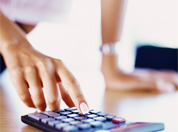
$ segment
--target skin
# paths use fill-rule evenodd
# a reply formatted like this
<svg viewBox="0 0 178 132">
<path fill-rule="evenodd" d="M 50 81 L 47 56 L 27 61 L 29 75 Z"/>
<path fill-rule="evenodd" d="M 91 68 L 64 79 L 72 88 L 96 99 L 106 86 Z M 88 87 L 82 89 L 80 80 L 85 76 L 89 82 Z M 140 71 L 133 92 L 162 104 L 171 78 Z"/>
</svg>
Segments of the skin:
<svg viewBox="0 0 178 132">
<path fill-rule="evenodd" d="M 80 113 L 82 113 L 80 106 L 81 103 L 83 102 L 88 106 L 86 101 L 81 91 L 79 83 L 70 71 L 69 71 L 61 60 L 47 56 L 39 52 L 33 48 L 26 38 L 26 33 L 30 32 L 36 25 L 28 25 L 22 24 L 21 27 L 23 27 L 24 31 L 15 23 L 12 22 L 5 16 L 0 11 L 0 26 L 1 24 L 0 33 L 0 51 L 5 61 L 7 67 L 9 71 L 12 82 L 15 87 L 18 94 L 21 100 L 29 107 L 33 107 L 44 111 L 46 107 L 46 102 L 49 106 L 50 110 L 55 110 L 60 108 L 61 97 L 69 107 L 76 106 Z M 46 94 L 47 99 L 45 101 L 43 90 L 42 91 L 43 86 Z M 30 92 L 28 91 L 30 87 Z"/>
<path fill-rule="evenodd" d="M 78 82 L 71 72 L 69 71 L 61 60 L 47 56 L 39 52 L 33 48 L 26 38 L 26 34 L 30 32 L 36 25 L 31 25 L 21 24 L 20 27 L 15 23 L 11 22 L 7 17 L 3 15 L 0 10 L 0 53 L 3 57 L 10 74 L 11 79 L 16 90 L 19 96 L 24 103 L 29 107 L 33 107 L 41 110 L 45 110 L 47 103 L 51 110 L 60 109 L 60 103 L 61 97 L 69 107 L 76 106 L 80 113 L 82 113 L 80 105 L 83 102 L 88 106 L 86 101 L 81 91 L 80 86 Z M 112 55 L 102 55 L 102 59 L 101 70 L 105 79 L 107 89 L 127 91 L 141 91 L 164 92 L 171 92 L 175 90 L 175 87 L 178 87 L 178 73 L 171 71 L 160 71 L 140 70 L 136 70 L 132 73 L 125 73 L 118 67 L 117 63 L 118 57 L 116 53 Z M 124 14 L 127 1 L 125 0 L 101 0 L 102 24 L 102 41 L 103 43 L 120 41 L 120 39 L 123 23 Z M 43 87 L 46 94 L 46 99 L 44 98 Z M 21 26 L 24 30 L 20 29 Z"/>
<path fill-rule="evenodd" d="M 117 54 L 113 54 L 111 55 L 102 55 L 102 59 L 101 70 L 103 74 L 105 80 L 106 86 L 106 88 L 110 90 L 131 91 L 140 91 L 161 92 L 171 92 L 175 91 L 178 87 L 178 73 L 173 71 L 159 71 L 153 70 L 147 69 L 149 70 L 136 69 L 131 73 L 124 73 L 118 65 L 118 56 Z M 102 0 L 101 2 L 102 22 L 101 20 L 102 30 L 102 43 L 104 44 L 105 43 L 121 41 L 120 40 L 123 24 L 124 18 L 125 9 L 126 11 L 127 0 Z"/>
</svg>

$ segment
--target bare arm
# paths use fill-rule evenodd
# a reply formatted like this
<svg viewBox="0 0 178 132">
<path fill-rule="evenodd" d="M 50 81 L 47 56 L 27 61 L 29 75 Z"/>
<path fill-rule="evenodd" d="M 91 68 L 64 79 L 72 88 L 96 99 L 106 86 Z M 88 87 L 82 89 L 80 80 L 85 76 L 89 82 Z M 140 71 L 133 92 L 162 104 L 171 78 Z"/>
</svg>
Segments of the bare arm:
<svg viewBox="0 0 178 132">
<path fill-rule="evenodd" d="M 115 42 L 120 40 L 123 24 L 124 17 L 126 8 L 127 0 L 101 0 L 101 11 L 102 29 L 102 42 L 104 43 L 111 42 Z"/>
<path fill-rule="evenodd" d="M 101 0 L 101 18 L 102 40 L 102 44 L 115 42 L 120 41 L 122 30 L 124 18 L 124 16 L 126 8 L 127 0 Z M 101 70 L 105 78 L 105 80 L 106 84 L 110 86 L 110 81 L 115 73 L 118 72 L 122 73 L 117 64 L 118 62 L 118 55 L 116 54 L 108 55 L 104 55 L 103 53 L 102 57 L 102 61 Z"/>
<path fill-rule="evenodd" d="M 136 70 L 133 72 L 128 74 L 123 72 L 119 67 L 117 64 L 118 64 L 118 55 L 116 54 L 104 55 L 103 53 L 102 57 L 102 61 L 101 70 L 104 76 L 106 84 L 106 87 L 110 89 L 121 90 L 145 91 L 162 92 L 171 92 L 175 90 L 175 87 L 178 87 L 178 74 L 175 72 L 166 71 L 144 70 Z M 102 38 L 102 44 L 115 42 L 120 41 L 122 30 L 124 18 L 127 2 L 127 0 L 101 0 L 101 12 Z"/>
<path fill-rule="evenodd" d="M 5 61 L 7 67 L 9 71 L 12 82 L 18 94 L 21 99 L 28 107 L 32 107 L 37 108 L 41 110 L 45 110 L 46 106 L 46 102 L 48 104 L 50 109 L 53 110 L 60 108 L 60 103 L 61 97 L 67 105 L 71 107 L 75 105 L 80 112 L 84 113 L 88 112 L 88 107 L 84 97 L 80 89 L 80 86 L 78 82 L 72 74 L 66 67 L 61 60 L 49 57 L 39 52 L 33 48 L 26 38 L 26 33 L 14 23 L 9 20 L 1 11 L 0 14 L 0 51 Z M 44 94 L 42 89 L 43 87 L 47 97 L 45 100 Z M 29 92 L 29 87 L 31 92 Z"/>
</svg>

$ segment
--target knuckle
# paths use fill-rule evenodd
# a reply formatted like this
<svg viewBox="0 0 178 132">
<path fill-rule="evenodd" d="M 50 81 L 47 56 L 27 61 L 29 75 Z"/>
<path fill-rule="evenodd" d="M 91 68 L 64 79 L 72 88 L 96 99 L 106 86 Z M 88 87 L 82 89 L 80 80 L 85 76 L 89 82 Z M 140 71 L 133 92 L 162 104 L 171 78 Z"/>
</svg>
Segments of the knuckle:
<svg viewBox="0 0 178 132">
<path fill-rule="evenodd" d="M 35 69 L 35 67 L 31 66 L 26 66 L 24 69 L 25 73 L 30 74 L 30 73 L 34 73 Z"/>
<path fill-rule="evenodd" d="M 13 77 L 17 77 L 22 74 L 22 69 L 19 67 L 13 67 L 15 68 L 11 68 L 9 71 L 11 76 Z"/>
<path fill-rule="evenodd" d="M 43 101 L 37 100 L 35 101 L 34 102 L 35 106 L 37 106 L 39 108 L 46 106 L 46 105 Z"/>
<path fill-rule="evenodd" d="M 60 65 L 63 64 L 63 61 L 59 59 L 55 59 L 55 62 Z"/>
<path fill-rule="evenodd" d="M 54 59 L 55 65 L 59 68 L 61 68 L 65 67 L 65 66 L 62 60 L 58 59 Z"/>
<path fill-rule="evenodd" d="M 22 101 L 26 104 L 30 101 L 29 100 L 28 96 L 24 94 L 20 94 L 19 96 Z"/>
<path fill-rule="evenodd" d="M 71 87 L 77 87 L 75 86 L 79 87 L 79 84 L 78 80 L 74 79 L 76 78 L 71 78 L 67 83 L 68 86 Z"/>
<path fill-rule="evenodd" d="M 44 60 L 40 59 L 36 62 L 36 65 L 40 67 L 40 68 L 45 67 L 46 63 L 46 60 L 42 59 Z"/>
<path fill-rule="evenodd" d="M 36 66 L 37 64 L 38 68 L 46 72 L 49 72 L 54 71 L 54 63 L 52 59 L 50 58 L 44 58 L 46 59 L 42 59 L 38 60 Z"/>
<path fill-rule="evenodd" d="M 55 98 L 50 98 L 49 100 L 48 98 L 48 103 L 55 106 L 58 100 Z"/>
</svg>

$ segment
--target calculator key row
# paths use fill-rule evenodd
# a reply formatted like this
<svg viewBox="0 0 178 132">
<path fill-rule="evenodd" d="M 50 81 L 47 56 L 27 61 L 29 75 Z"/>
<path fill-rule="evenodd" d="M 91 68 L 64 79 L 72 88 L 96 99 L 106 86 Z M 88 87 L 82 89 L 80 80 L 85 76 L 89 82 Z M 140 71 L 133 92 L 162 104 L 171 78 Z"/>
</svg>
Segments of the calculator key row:
<svg viewBox="0 0 178 132">
<path fill-rule="evenodd" d="M 77 132 L 78 130 L 78 128 L 74 126 L 67 126 L 63 128 L 63 131 L 70 132 Z"/>
<path fill-rule="evenodd" d="M 58 110 L 53 110 L 53 112 L 60 113 L 61 112 L 65 112 L 65 110 L 60 109 Z"/>
<path fill-rule="evenodd" d="M 81 124 L 83 124 L 83 122 L 79 121 L 71 121 L 70 124 L 72 125 L 76 125 L 74 126 Z"/>
<path fill-rule="evenodd" d="M 78 117 L 74 117 L 75 120 L 82 121 L 80 120 L 88 119 L 86 117 L 82 116 Z"/>
<path fill-rule="evenodd" d="M 66 111 L 64 112 L 60 112 L 61 115 L 65 115 L 66 116 L 70 114 L 72 114 L 72 112 Z"/>
<path fill-rule="evenodd" d="M 98 116 L 106 116 L 110 114 L 103 112 L 97 113 Z"/>
<path fill-rule="evenodd" d="M 64 109 L 66 111 L 74 111 L 78 109 L 75 107 L 72 107 Z"/>
<path fill-rule="evenodd" d="M 28 114 L 28 117 L 32 118 L 38 121 L 39 121 L 44 118 L 48 118 L 49 117 L 45 115 L 40 113 L 30 113 L 32 114 Z"/>
<path fill-rule="evenodd" d="M 94 118 L 94 120 L 103 122 L 107 120 L 105 117 L 98 117 Z"/>
<path fill-rule="evenodd" d="M 65 118 L 67 119 L 63 119 L 60 121 L 67 123 L 71 122 L 72 121 L 76 121 L 72 118 Z"/>
<path fill-rule="evenodd" d="M 50 121 L 55 121 L 55 119 L 53 118 L 44 118 L 40 120 L 42 121 L 40 122 L 46 123 L 46 124 Z"/>
<path fill-rule="evenodd" d="M 41 113 L 46 115 L 52 117 L 60 116 L 60 114 L 50 111 L 43 111 L 45 112 L 41 112 Z"/>
<path fill-rule="evenodd" d="M 59 120 L 66 119 L 68 117 L 66 116 L 57 116 L 59 117 L 54 117 L 54 118 Z"/>
<path fill-rule="evenodd" d="M 98 115 L 92 114 L 88 115 L 85 116 L 88 118 L 93 118 L 98 117 Z"/>
<path fill-rule="evenodd" d="M 58 123 L 60 124 L 56 124 L 55 127 L 56 128 L 60 130 L 61 130 L 65 127 L 70 125 L 67 123 Z"/>
<path fill-rule="evenodd" d="M 102 111 L 94 110 L 90 110 L 89 113 L 94 114 L 100 113 Z"/>
<path fill-rule="evenodd" d="M 62 122 L 63 121 L 54 120 L 52 121 L 48 121 L 47 124 L 52 127 L 56 126 L 57 124 L 61 124 Z"/>
<path fill-rule="evenodd" d="M 65 123 L 55 120 L 57 121 L 50 121 L 48 124 L 48 125 L 56 128 L 57 129 L 67 131 L 77 131 L 78 129 L 83 130 L 84 130 L 94 127 L 92 128 L 102 127 L 102 122 L 97 121 L 86 124 L 80 123 L 82 122 L 78 122 L 72 123 L 72 121 L 69 125 L 69 123 Z"/>
<path fill-rule="evenodd" d="M 110 121 L 117 116 L 112 115 L 108 115 L 104 117 L 109 121 Z"/>
<path fill-rule="evenodd" d="M 79 117 L 79 115 L 77 114 L 70 114 L 66 116 L 70 117 L 68 118 Z"/>
</svg>

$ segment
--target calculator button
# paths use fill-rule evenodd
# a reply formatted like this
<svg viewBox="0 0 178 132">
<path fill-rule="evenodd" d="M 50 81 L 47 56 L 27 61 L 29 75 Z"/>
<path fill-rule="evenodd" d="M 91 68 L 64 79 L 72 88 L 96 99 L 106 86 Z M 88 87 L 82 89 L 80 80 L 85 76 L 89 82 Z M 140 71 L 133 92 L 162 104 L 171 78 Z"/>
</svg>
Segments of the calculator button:
<svg viewBox="0 0 178 132">
<path fill-rule="evenodd" d="M 102 127 L 102 122 L 98 121 L 94 121 L 96 122 L 92 122 L 90 123 L 92 127 L 96 128 L 97 127 Z"/>
<path fill-rule="evenodd" d="M 92 118 L 99 117 L 97 115 L 93 114 L 85 116 L 88 118 Z"/>
<path fill-rule="evenodd" d="M 66 118 L 68 119 L 63 119 L 60 121 L 67 123 L 72 121 L 76 121 L 72 118 Z"/>
<path fill-rule="evenodd" d="M 75 107 L 72 107 L 64 109 L 66 111 L 73 111 L 78 109 Z"/>
<path fill-rule="evenodd" d="M 59 110 L 53 110 L 53 112 L 60 113 L 60 112 L 64 112 L 66 111 L 61 109 Z"/>
<path fill-rule="evenodd" d="M 89 124 L 81 124 L 77 126 L 79 127 L 79 129 L 83 130 L 91 128 L 91 125 Z"/>
<path fill-rule="evenodd" d="M 102 111 L 94 110 L 90 110 L 89 112 L 93 114 L 96 114 L 101 112 Z"/>
<path fill-rule="evenodd" d="M 99 116 L 105 116 L 109 114 L 107 113 L 101 112 L 96 114 Z"/>
<path fill-rule="evenodd" d="M 88 119 L 86 117 L 82 116 L 78 117 L 74 117 L 75 120 L 82 121 L 80 120 Z"/>
<path fill-rule="evenodd" d="M 45 124 L 49 121 L 54 121 L 56 119 L 52 118 L 44 118 L 40 120 L 42 121 L 41 122 L 45 123 Z"/>
<path fill-rule="evenodd" d="M 106 119 L 105 117 L 97 117 L 95 118 L 94 119 L 94 120 L 103 122 L 107 120 Z"/>
<path fill-rule="evenodd" d="M 124 123 L 125 121 L 125 119 L 121 117 L 115 117 L 117 118 L 113 118 L 112 121 L 114 123 L 119 124 L 120 123 Z"/>
<path fill-rule="evenodd" d="M 75 111 L 70 111 L 75 114 L 79 114 L 78 110 L 73 110 Z"/>
<path fill-rule="evenodd" d="M 48 125 L 53 127 L 58 124 L 61 124 L 63 122 L 56 120 L 52 121 L 48 121 Z"/>
<path fill-rule="evenodd" d="M 59 120 L 66 119 L 68 117 L 66 116 L 57 116 L 59 117 L 54 117 L 54 118 Z"/>
<path fill-rule="evenodd" d="M 80 116 L 87 116 L 92 114 L 90 113 L 83 114 L 79 113 Z"/>
<path fill-rule="evenodd" d="M 56 124 L 55 127 L 56 128 L 60 130 L 63 130 L 61 129 L 67 126 L 71 126 L 67 123 L 59 123 L 61 124 Z"/>
<path fill-rule="evenodd" d="M 108 121 L 110 121 L 117 116 L 112 115 L 108 115 L 104 117 L 107 118 Z"/>
<path fill-rule="evenodd" d="M 69 123 L 72 125 L 78 125 L 83 123 L 79 121 L 78 121 L 73 121 Z"/>
<path fill-rule="evenodd" d="M 78 130 L 78 128 L 74 126 L 67 126 L 63 128 L 63 131 L 68 132 L 77 132 Z"/>
<path fill-rule="evenodd" d="M 60 114 L 50 111 L 45 111 L 40 113 L 53 117 L 60 116 Z"/>
<path fill-rule="evenodd" d="M 69 114 L 71 115 L 66 115 L 70 118 L 78 117 L 80 115 L 76 114 Z"/>
<path fill-rule="evenodd" d="M 40 113 L 31 113 L 33 114 L 28 114 L 28 117 L 30 117 L 36 120 L 40 121 L 40 119 L 47 118 L 49 117 L 45 115 Z"/>
<path fill-rule="evenodd" d="M 94 122 L 96 120 L 90 119 L 86 119 L 82 120 L 83 123 L 87 123 Z"/>
<path fill-rule="evenodd" d="M 68 111 L 64 112 L 60 112 L 61 115 L 68 115 L 72 113 L 70 112 L 66 112 Z"/>
</svg>

